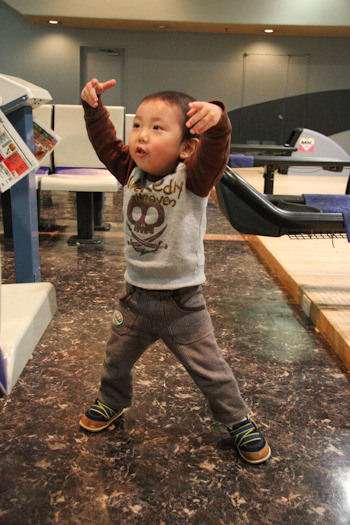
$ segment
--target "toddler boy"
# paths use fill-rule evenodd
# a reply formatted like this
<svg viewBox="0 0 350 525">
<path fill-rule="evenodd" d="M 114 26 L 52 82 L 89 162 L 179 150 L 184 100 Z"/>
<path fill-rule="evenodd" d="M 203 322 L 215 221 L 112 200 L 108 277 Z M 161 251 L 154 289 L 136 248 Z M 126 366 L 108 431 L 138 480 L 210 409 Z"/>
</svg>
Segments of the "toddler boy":
<svg viewBox="0 0 350 525">
<path fill-rule="evenodd" d="M 100 97 L 108 89 L 115 85 L 115 79 L 102 83 L 95 79 L 86 85 L 81 94 L 88 134 L 99 158 L 123 186 L 123 208 L 126 266 L 126 294 L 121 298 L 113 317 L 111 334 L 108 341 L 99 391 L 96 400 L 80 420 L 80 427 L 92 432 L 102 431 L 123 414 L 124 410 L 131 405 L 133 396 L 132 379 L 132 367 L 146 349 L 160 338 L 183 365 L 206 398 L 214 418 L 226 426 L 241 457 L 249 463 L 262 463 L 270 457 L 271 451 L 265 439 L 249 416 L 249 410 L 242 398 L 235 378 L 216 341 L 212 324 L 202 292 L 202 285 L 205 281 L 203 240 L 206 226 L 206 210 L 209 193 L 221 177 L 227 163 L 231 134 L 231 126 L 223 104 L 197 101 L 185 94 L 171 91 L 152 94 L 143 99 L 136 112 L 128 147 L 119 140 Z"/>
</svg>

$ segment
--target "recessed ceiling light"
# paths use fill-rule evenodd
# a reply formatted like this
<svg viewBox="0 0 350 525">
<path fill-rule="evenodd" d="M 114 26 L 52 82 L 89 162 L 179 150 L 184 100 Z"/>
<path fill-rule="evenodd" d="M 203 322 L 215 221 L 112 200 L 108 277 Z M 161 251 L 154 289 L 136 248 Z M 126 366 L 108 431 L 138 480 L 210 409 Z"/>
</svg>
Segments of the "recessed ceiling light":
<svg viewBox="0 0 350 525">
<path fill-rule="evenodd" d="M 272 33 L 275 31 L 272 29 L 265 29 L 264 32 L 267 33 Z"/>
<path fill-rule="evenodd" d="M 168 27 L 165 25 L 158 25 L 158 28 L 161 29 L 165 29 Z"/>
<path fill-rule="evenodd" d="M 57 20 L 51 19 L 53 20 L 49 20 L 49 24 L 54 25 L 59 25 L 61 22 Z"/>
</svg>

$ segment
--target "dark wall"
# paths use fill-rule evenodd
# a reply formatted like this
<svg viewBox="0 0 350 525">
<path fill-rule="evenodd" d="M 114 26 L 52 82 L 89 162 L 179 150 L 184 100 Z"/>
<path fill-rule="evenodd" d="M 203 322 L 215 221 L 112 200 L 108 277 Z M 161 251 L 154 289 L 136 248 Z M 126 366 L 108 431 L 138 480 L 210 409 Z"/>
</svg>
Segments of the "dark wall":
<svg viewBox="0 0 350 525">
<path fill-rule="evenodd" d="M 237 109 L 228 113 L 232 124 L 232 143 L 244 143 L 248 141 L 267 142 L 282 144 L 286 143 L 293 129 L 299 127 L 315 130 L 327 136 L 342 132 L 350 129 L 350 89 L 336 90 L 312 93 L 270 101 Z"/>
</svg>

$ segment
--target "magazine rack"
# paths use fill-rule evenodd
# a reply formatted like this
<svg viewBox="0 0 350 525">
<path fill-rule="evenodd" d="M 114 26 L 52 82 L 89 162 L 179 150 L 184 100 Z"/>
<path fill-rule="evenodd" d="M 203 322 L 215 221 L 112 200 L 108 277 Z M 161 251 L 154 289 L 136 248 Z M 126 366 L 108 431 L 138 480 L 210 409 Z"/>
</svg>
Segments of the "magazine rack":
<svg viewBox="0 0 350 525">
<path fill-rule="evenodd" d="M 0 265 L 0 388 L 8 396 L 52 318 L 57 308 L 55 289 L 51 283 L 40 283 L 39 249 L 35 173 L 34 170 L 1 195 L 9 198 L 12 214 L 13 242 L 14 247 L 16 284 L 1 284 L 1 260 Z M 45 90 L 20 79 L 0 74 L 0 106 L 7 118 L 30 149 L 34 151 L 33 136 L 33 121 L 32 112 L 33 108 L 51 100 L 50 94 Z"/>
<path fill-rule="evenodd" d="M 20 180 L 9 190 L 3 194 L 4 199 L 10 201 L 12 220 L 16 282 L 22 283 L 29 282 L 40 282 L 40 274 L 37 205 L 35 171 Z M 6 75 L 0 75 L 0 101 L 1 109 L 24 141 L 32 151 L 34 150 L 33 137 L 33 121 L 32 112 L 33 108 L 45 103 L 52 98 L 46 90 L 20 79 Z"/>
</svg>

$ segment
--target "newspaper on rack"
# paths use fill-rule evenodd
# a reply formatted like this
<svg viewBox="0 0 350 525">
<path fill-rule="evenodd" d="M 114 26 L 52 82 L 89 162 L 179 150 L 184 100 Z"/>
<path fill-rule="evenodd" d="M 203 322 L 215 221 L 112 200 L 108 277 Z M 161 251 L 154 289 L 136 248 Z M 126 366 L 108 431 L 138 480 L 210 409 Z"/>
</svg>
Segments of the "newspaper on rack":
<svg viewBox="0 0 350 525">
<path fill-rule="evenodd" d="M 41 163 L 52 151 L 61 139 L 56 133 L 36 118 L 33 118 L 34 140 L 34 151 L 36 159 Z"/>
<path fill-rule="evenodd" d="M 39 163 L 31 151 L 1 110 L 0 111 L 0 192 L 4 192 L 29 173 L 38 167 Z"/>
</svg>

